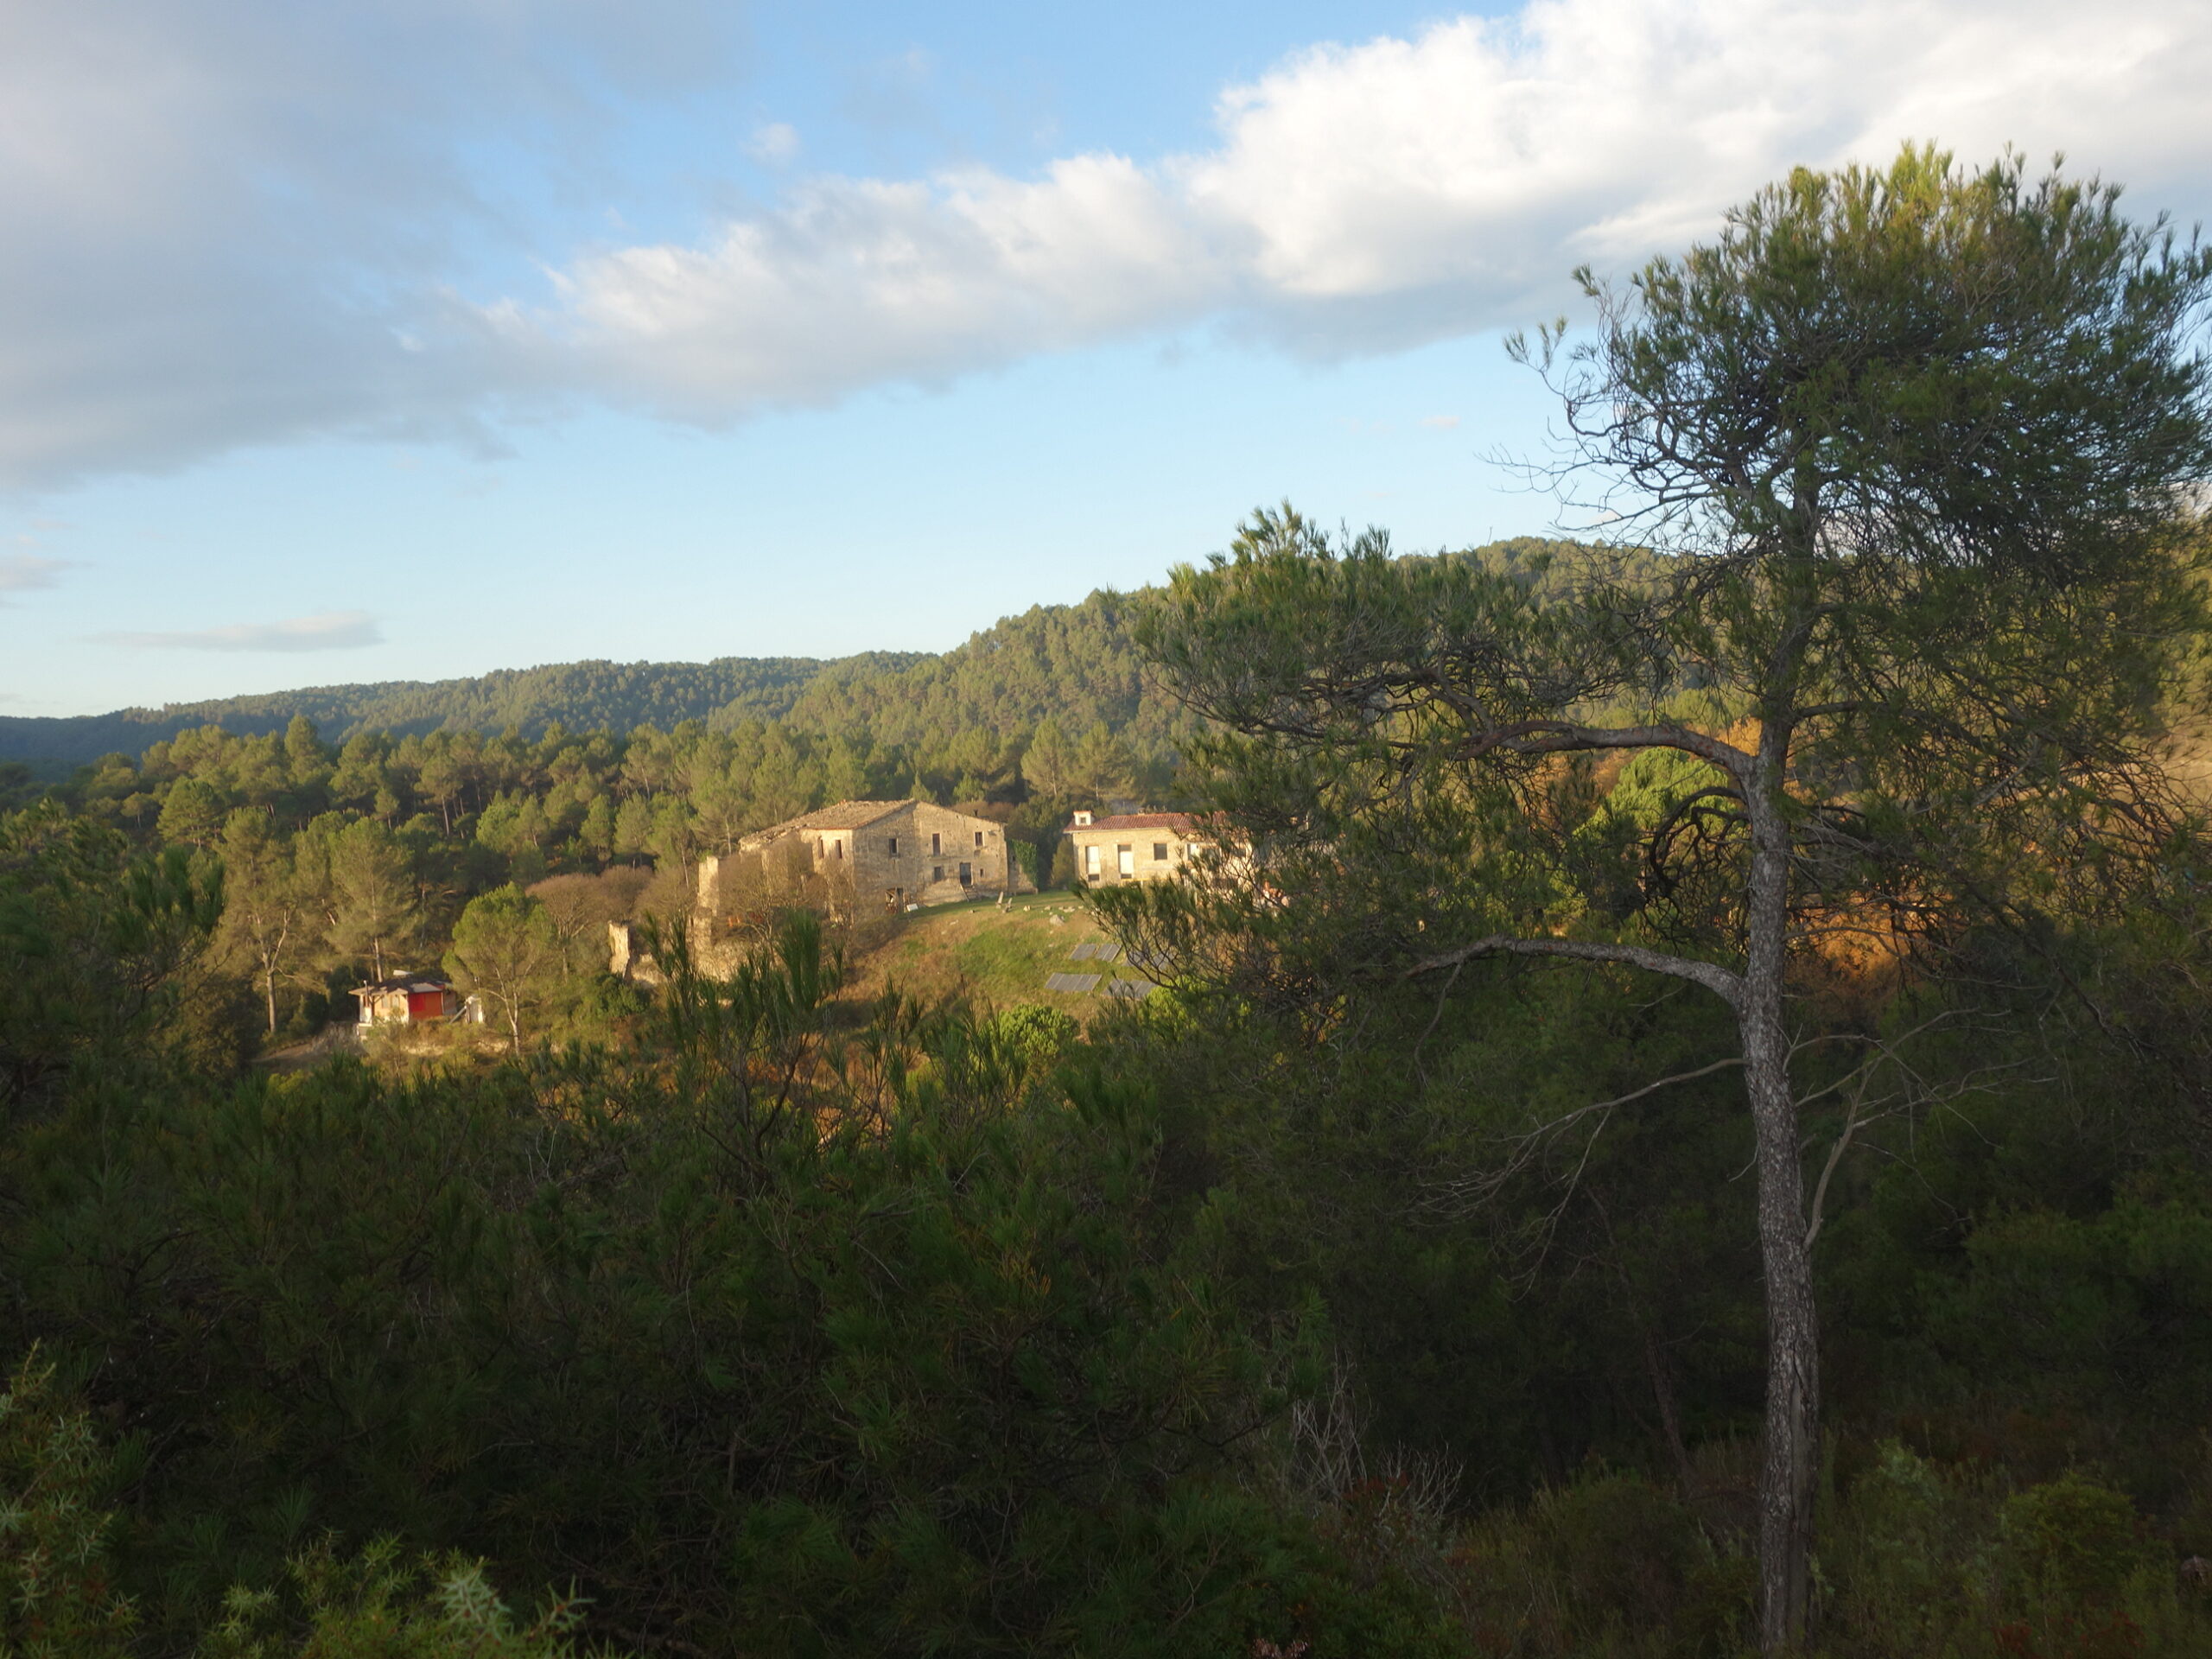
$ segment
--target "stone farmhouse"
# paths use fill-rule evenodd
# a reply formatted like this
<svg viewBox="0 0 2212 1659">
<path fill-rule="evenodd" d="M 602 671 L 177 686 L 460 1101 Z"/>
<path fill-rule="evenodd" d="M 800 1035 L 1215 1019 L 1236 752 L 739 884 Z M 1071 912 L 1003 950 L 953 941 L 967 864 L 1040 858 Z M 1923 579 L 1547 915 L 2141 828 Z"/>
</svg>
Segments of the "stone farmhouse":
<svg viewBox="0 0 2212 1659">
<path fill-rule="evenodd" d="M 1078 810 L 1065 832 L 1072 841 L 1077 874 L 1084 883 L 1094 886 L 1167 880 L 1178 876 L 1201 851 L 1198 823 L 1191 815 L 1173 812 L 1117 813 L 1102 816 Z"/>
<path fill-rule="evenodd" d="M 834 906 L 897 910 L 1034 890 L 1011 854 L 1003 825 L 919 800 L 846 801 L 745 836 L 731 855 L 701 861 L 698 908 L 718 918 L 753 906 L 756 899 L 785 902 L 813 896 Z"/>
<path fill-rule="evenodd" d="M 709 974 L 725 973 L 738 959 L 734 936 L 766 911 L 793 905 L 810 906 L 834 916 L 900 911 L 968 899 L 1032 892 L 1035 887 L 1014 858 L 1003 825 L 917 799 L 896 801 L 847 800 L 747 836 L 729 855 L 702 859 L 687 932 L 696 961 Z M 643 950 L 632 922 L 609 923 L 611 971 L 640 983 L 658 982 L 659 971 Z"/>
</svg>

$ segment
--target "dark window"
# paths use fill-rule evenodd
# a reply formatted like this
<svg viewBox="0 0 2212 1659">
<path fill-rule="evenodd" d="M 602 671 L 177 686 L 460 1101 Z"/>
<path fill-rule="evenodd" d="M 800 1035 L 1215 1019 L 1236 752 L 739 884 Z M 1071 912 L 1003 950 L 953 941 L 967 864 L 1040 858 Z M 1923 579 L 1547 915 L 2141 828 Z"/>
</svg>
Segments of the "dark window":
<svg viewBox="0 0 2212 1659">
<path fill-rule="evenodd" d="M 888 837 L 887 845 L 888 855 L 893 857 L 898 856 L 899 851 L 899 844 L 897 836 Z"/>
<path fill-rule="evenodd" d="M 941 836 L 938 833 L 932 833 L 931 838 L 932 855 L 942 855 Z"/>
<path fill-rule="evenodd" d="M 831 843 L 835 858 L 842 861 L 843 857 L 843 844 L 841 840 Z"/>
<path fill-rule="evenodd" d="M 971 885 L 972 880 L 972 874 L 970 863 L 963 862 L 958 865 L 958 878 L 963 886 Z"/>
<path fill-rule="evenodd" d="M 978 830 L 974 833 L 974 846 L 979 849 L 984 845 L 984 832 Z"/>
<path fill-rule="evenodd" d="M 1153 847 L 1153 856 L 1155 861 L 1166 861 L 1168 858 L 1168 843 L 1154 843 Z"/>
<path fill-rule="evenodd" d="M 944 878 L 944 868 L 941 865 L 933 867 L 932 880 L 942 881 Z"/>
</svg>

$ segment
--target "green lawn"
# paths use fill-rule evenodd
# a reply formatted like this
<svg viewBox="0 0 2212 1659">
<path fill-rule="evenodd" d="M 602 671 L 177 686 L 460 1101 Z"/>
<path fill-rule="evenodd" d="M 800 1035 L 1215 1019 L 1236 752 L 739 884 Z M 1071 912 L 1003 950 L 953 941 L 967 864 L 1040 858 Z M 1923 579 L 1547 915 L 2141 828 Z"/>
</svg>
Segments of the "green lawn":
<svg viewBox="0 0 2212 1659">
<path fill-rule="evenodd" d="M 991 900 L 938 907 L 900 918 L 893 933 L 854 963 L 856 985 L 865 993 L 879 992 L 887 983 L 926 1000 L 962 993 L 980 1004 L 995 1007 L 1024 1002 L 1045 1002 L 1079 1013 L 1106 1001 L 1103 988 L 1111 979 L 1144 977 L 1119 962 L 1109 964 L 1071 958 L 1077 945 L 1104 940 L 1105 935 L 1071 893 L 1052 893 L 1019 897 L 1002 910 Z M 1100 985 L 1089 993 L 1073 994 L 1047 989 L 1046 977 L 1058 972 L 1101 974 Z"/>
</svg>

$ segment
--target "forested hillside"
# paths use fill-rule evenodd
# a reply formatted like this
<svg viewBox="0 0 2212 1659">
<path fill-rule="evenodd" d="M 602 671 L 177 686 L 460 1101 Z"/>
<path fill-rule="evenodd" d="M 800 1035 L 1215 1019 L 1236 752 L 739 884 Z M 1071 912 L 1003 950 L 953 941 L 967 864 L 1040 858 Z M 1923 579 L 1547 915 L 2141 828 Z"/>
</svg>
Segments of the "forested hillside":
<svg viewBox="0 0 2212 1659">
<path fill-rule="evenodd" d="M 1172 766 L 1175 716 L 1162 701 L 1144 699 L 1140 664 L 1125 626 L 1131 597 L 1102 591 L 1076 606 L 1039 607 L 999 622 L 942 656 L 873 651 L 839 659 L 724 658 L 703 664 L 578 662 L 437 682 L 331 686 L 68 718 L 0 716 L 0 760 L 35 764 L 45 773 L 119 753 L 135 759 L 151 745 L 211 724 L 238 735 L 281 732 L 296 717 L 312 721 L 324 740 L 340 743 L 358 734 L 419 735 L 439 730 L 515 733 L 533 741 L 551 728 L 625 735 L 642 725 L 665 732 L 690 719 L 725 731 L 750 721 L 788 721 L 794 729 L 865 748 L 888 747 L 929 757 L 931 766 L 983 779 L 1009 771 L 1008 750 L 1029 750 L 1051 789 L 1095 727 L 1121 739 L 1147 778 Z M 1505 570 L 1540 564 L 1573 544 L 1521 537 L 1458 555 Z"/>
<path fill-rule="evenodd" d="M 736 717 L 779 718 L 827 663 L 806 658 L 723 658 L 704 664 L 586 662 L 510 671 L 448 681 L 331 686 L 75 717 L 0 716 L 0 760 L 80 766 L 114 752 L 135 757 L 149 745 L 207 724 L 243 734 L 281 731 L 295 718 L 305 717 L 335 741 L 372 729 L 402 735 L 446 728 L 498 731 L 512 727 L 532 737 L 556 723 L 573 729 L 627 731 L 641 724 L 665 728 L 728 709 Z M 845 663 L 861 672 L 894 671 L 913 659 L 897 653 L 871 653 Z"/>
<path fill-rule="evenodd" d="M 941 763 L 978 781 L 1007 772 L 1017 759 L 1032 782 L 1054 794 L 1078 760 L 1073 751 L 1095 728 L 1120 740 L 1134 765 L 1153 777 L 1171 767 L 1175 718 L 1166 701 L 1144 696 L 1141 664 L 1126 627 L 1129 599 L 1103 592 L 1074 607 L 1039 607 L 998 623 L 950 652 L 886 671 L 861 664 L 836 664 L 809 683 L 786 716 L 790 727 L 866 745 L 894 747 L 944 759 Z"/>
</svg>

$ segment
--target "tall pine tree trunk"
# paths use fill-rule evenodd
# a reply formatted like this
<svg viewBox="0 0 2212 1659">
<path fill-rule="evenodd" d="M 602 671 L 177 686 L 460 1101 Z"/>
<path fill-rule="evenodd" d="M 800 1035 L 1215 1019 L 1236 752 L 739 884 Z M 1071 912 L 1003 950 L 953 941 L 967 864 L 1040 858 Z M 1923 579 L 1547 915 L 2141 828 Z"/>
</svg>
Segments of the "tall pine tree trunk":
<svg viewBox="0 0 2212 1659">
<path fill-rule="evenodd" d="M 273 1038 L 277 1031 L 277 1013 L 274 982 L 289 936 L 289 922 L 278 933 L 273 944 L 263 952 L 263 969 L 266 996 L 269 1035 Z"/>
<path fill-rule="evenodd" d="M 1755 1135 L 1758 1224 L 1767 1317 L 1768 1361 L 1763 1457 L 1758 1497 L 1760 1648 L 1769 1655 L 1791 1652 L 1805 1637 L 1818 1450 L 1818 1329 L 1804 1216 L 1796 1108 L 1789 1077 L 1789 1040 L 1782 1011 L 1788 919 L 1789 835 L 1775 802 L 1753 791 L 1753 850 L 1748 894 L 1748 952 L 1738 1016 Z"/>
</svg>

